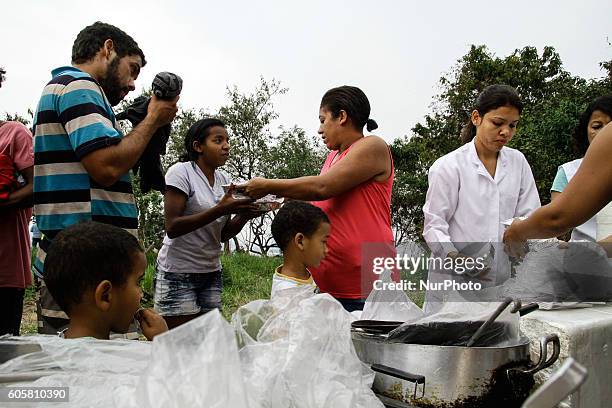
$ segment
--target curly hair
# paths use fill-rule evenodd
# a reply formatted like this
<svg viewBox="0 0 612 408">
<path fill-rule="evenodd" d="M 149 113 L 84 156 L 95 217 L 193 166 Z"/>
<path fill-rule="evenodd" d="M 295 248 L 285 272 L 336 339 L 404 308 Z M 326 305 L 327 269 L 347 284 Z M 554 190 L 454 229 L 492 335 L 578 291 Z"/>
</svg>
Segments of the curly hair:
<svg viewBox="0 0 612 408">
<path fill-rule="evenodd" d="M 612 95 L 608 95 L 595 98 L 581 115 L 572 135 L 574 151 L 582 157 L 586 152 L 589 146 L 588 135 L 588 125 L 592 114 L 596 111 L 600 111 L 606 114 L 612 118 Z"/>
<path fill-rule="evenodd" d="M 112 25 L 104 23 L 98 21 L 91 25 L 84 28 L 77 36 L 73 45 L 72 52 L 72 62 L 75 64 L 81 64 L 89 61 L 94 58 L 97 53 L 103 46 L 104 42 L 108 39 L 112 40 L 118 57 L 120 58 L 131 55 L 140 55 L 143 68 L 146 64 L 145 55 L 133 38 L 120 29 Z"/>
</svg>

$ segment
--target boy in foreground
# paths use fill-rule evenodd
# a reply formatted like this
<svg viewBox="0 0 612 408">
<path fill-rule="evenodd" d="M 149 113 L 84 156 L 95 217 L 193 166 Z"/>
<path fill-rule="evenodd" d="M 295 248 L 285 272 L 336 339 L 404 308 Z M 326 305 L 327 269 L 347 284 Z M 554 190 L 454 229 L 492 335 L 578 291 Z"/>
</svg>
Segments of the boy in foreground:
<svg viewBox="0 0 612 408">
<path fill-rule="evenodd" d="M 54 239 L 45 259 L 45 282 L 53 297 L 70 318 L 69 327 L 61 333 L 66 338 L 92 337 L 98 339 L 109 339 L 110 332 L 125 333 L 135 317 L 138 319 L 143 333 L 148 340 L 152 340 L 154 336 L 168 330 L 163 318 L 150 309 L 140 310 L 140 302 L 143 296 L 140 283 L 144 275 L 147 263 L 145 255 L 136 238 L 125 230 L 111 225 L 88 221 L 76 224 L 60 232 Z"/>
<path fill-rule="evenodd" d="M 306 202 L 300 201 L 288 201 L 279 211 L 272 223 L 271 229 L 273 237 L 283 254 L 283 264 L 276 269 L 273 278 L 271 296 L 280 290 L 303 285 L 316 286 L 307 267 L 317 267 L 327 253 L 327 242 L 331 229 L 328 217 L 321 209 Z"/>
</svg>

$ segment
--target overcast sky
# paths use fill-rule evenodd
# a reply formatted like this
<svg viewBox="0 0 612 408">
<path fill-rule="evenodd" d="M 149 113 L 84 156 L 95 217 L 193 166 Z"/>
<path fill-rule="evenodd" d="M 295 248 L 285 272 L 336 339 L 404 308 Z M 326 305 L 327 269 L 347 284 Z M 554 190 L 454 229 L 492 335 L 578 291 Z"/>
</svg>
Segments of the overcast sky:
<svg viewBox="0 0 612 408">
<path fill-rule="evenodd" d="M 146 1 L 83 1 L 24 1 L 2 3 L 0 63 L 8 71 L 7 80 L 0 90 L 0 112 L 21 113 L 34 109 L 52 68 L 70 64 L 71 47 L 78 32 L 98 19 L 119 26 L 139 43 L 149 62 L 138 78 L 136 96 L 143 87 L 148 87 L 157 72 L 167 70 L 179 74 L 185 81 L 180 104 L 187 108 L 203 108 L 214 112 L 227 101 L 225 87 L 235 85 L 244 92 L 253 90 L 261 77 L 278 80 L 290 91 L 274 100 L 280 118 L 274 125 L 300 126 L 313 135 L 317 131 L 319 102 L 324 92 L 331 87 L 347 84 L 358 86 L 368 95 L 379 129 L 375 132 L 389 141 L 406 134 L 429 110 L 429 106 L 438 90 L 438 81 L 473 44 L 484 44 L 498 56 L 506 56 L 515 49 L 529 45 L 536 46 L 540 52 L 545 45 L 553 45 L 560 54 L 565 67 L 573 74 L 588 78 L 603 77 L 599 62 L 612 59 L 612 49 L 607 39 L 612 39 L 612 0 L 575 1 L 521 0 L 492 3 L 485 1 L 301 1 Z"/>
</svg>

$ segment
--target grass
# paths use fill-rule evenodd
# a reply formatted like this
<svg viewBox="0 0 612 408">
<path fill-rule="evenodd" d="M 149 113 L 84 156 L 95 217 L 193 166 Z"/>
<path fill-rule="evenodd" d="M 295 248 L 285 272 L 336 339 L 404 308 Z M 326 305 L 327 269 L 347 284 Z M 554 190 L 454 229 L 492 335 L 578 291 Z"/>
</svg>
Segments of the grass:
<svg viewBox="0 0 612 408">
<path fill-rule="evenodd" d="M 282 263 L 282 257 L 262 257 L 250 255 L 243 253 L 233 253 L 228 255 L 222 255 L 221 259 L 223 271 L 222 313 L 228 320 L 237 308 L 255 299 L 268 299 L 270 294 L 273 273 L 276 267 Z M 142 303 L 144 307 L 153 307 L 153 301 L 156 254 L 147 253 L 147 266 L 142 283 L 144 295 Z"/>
<path fill-rule="evenodd" d="M 264 257 L 254 256 L 243 253 L 237 253 L 222 256 L 223 276 L 222 313 L 228 320 L 237 308 L 255 299 L 268 299 L 270 295 L 273 274 L 276 267 L 282 263 L 282 258 L 278 257 Z"/>
<path fill-rule="evenodd" d="M 426 280 L 427 275 L 426 271 L 419 270 L 414 273 L 409 273 L 403 270 L 400 273 L 400 279 L 403 280 L 413 282 L 419 287 L 419 280 Z M 406 291 L 407 296 L 414 302 L 417 306 L 422 307 L 424 302 L 425 296 L 425 291 L 415 290 L 413 291 Z"/>
</svg>

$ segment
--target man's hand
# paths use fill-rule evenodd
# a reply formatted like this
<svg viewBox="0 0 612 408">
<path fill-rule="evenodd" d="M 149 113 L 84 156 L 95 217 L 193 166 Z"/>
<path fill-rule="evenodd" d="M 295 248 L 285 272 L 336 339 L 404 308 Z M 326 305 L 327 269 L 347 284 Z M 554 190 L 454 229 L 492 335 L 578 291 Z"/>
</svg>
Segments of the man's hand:
<svg viewBox="0 0 612 408">
<path fill-rule="evenodd" d="M 157 335 L 168 331 L 168 327 L 163 317 L 151 309 L 141 309 L 135 316 L 139 322 L 143 335 L 150 341 Z"/>
<path fill-rule="evenodd" d="M 172 122 L 175 117 L 178 110 L 177 103 L 179 96 L 178 96 L 171 100 L 167 100 L 159 99 L 157 96 L 153 95 L 149 103 L 147 112 L 147 116 L 150 116 L 154 123 L 157 128 L 161 127 Z"/>
</svg>

